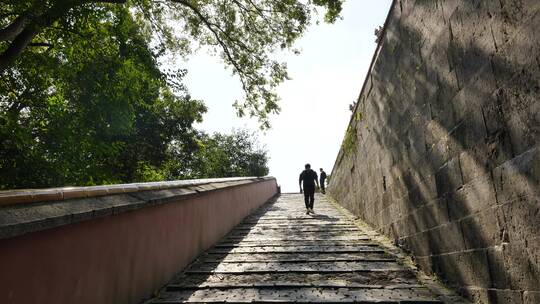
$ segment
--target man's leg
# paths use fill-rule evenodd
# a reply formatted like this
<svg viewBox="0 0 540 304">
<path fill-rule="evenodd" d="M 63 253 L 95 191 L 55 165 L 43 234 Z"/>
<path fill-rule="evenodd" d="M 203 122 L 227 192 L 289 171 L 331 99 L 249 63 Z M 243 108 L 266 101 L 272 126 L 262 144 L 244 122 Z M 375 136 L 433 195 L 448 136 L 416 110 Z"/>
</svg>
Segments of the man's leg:
<svg viewBox="0 0 540 304">
<path fill-rule="evenodd" d="M 309 201 L 309 192 L 304 189 L 304 198 L 306 209 L 309 209 L 310 204 Z"/>
<path fill-rule="evenodd" d="M 307 188 L 304 184 L 304 188 L 305 202 L 306 208 L 308 212 L 310 211 L 311 207 L 312 196 L 313 196 L 315 190 L 314 186 L 312 187 L 308 186 Z"/>
<path fill-rule="evenodd" d="M 311 211 L 313 211 L 314 203 L 314 192 L 315 191 L 311 192 L 310 199 L 310 207 Z"/>
<path fill-rule="evenodd" d="M 320 183 L 321 190 L 322 194 L 325 194 L 325 187 L 323 179 Z"/>
</svg>

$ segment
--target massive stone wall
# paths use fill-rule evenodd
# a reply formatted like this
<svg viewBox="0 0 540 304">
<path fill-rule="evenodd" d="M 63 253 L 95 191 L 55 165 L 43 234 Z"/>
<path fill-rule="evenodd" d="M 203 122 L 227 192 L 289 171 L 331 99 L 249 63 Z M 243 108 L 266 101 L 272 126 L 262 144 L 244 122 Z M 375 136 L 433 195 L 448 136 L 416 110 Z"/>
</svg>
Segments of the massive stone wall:
<svg viewBox="0 0 540 304">
<path fill-rule="evenodd" d="M 403 0 L 394 2 L 385 27 L 385 33 L 362 91 L 334 167 L 329 192 L 338 202 L 412 252 L 418 263 L 424 270 L 435 273 L 470 298 L 483 303 L 540 303 L 540 34 L 540 1 L 536 0 Z"/>
</svg>

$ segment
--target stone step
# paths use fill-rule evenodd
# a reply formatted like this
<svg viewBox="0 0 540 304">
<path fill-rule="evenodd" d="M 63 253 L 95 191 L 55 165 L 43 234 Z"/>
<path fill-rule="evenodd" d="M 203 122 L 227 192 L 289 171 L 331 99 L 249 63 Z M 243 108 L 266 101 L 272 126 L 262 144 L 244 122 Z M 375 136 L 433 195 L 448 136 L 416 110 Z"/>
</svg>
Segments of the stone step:
<svg viewBox="0 0 540 304">
<path fill-rule="evenodd" d="M 231 285 L 236 284 L 242 285 L 249 284 L 271 284 L 283 282 L 287 282 L 293 284 L 301 284 L 308 283 L 314 286 L 321 284 L 335 284 L 364 285 L 380 285 L 384 286 L 391 285 L 401 285 L 405 284 L 412 285 L 418 284 L 417 280 L 413 272 L 409 271 L 379 271 L 377 272 L 365 272 L 327 273 L 277 273 L 255 274 L 236 273 L 230 274 L 184 274 L 171 282 L 171 285 L 201 285 L 218 283 L 229 284 Z"/>
<path fill-rule="evenodd" d="M 284 303 L 290 302 L 299 303 L 410 303 L 443 303 L 433 299 L 433 295 L 428 289 L 424 288 L 389 289 L 383 288 L 378 289 L 368 288 L 318 288 L 314 287 L 306 288 L 286 287 L 284 288 L 243 288 L 221 289 L 213 288 L 207 289 L 187 290 L 183 290 L 172 292 L 165 292 L 160 295 L 160 299 L 153 302 L 154 304 L 177 303 L 254 303 L 273 303 L 277 302 Z"/>
<path fill-rule="evenodd" d="M 207 263 L 197 262 L 187 269 L 185 273 L 257 273 L 284 272 L 319 273 L 327 272 L 334 273 L 353 272 L 386 271 L 402 271 L 406 269 L 394 261 L 381 262 L 375 261 L 334 262 L 334 261 L 296 263 L 267 262 L 265 261 L 256 261 L 258 262 L 224 263 Z"/>
<path fill-rule="evenodd" d="M 281 261 L 285 262 L 293 260 L 302 260 L 313 261 L 317 260 L 324 261 L 353 260 L 371 260 L 390 259 L 394 259 L 393 256 L 384 252 L 367 252 L 345 253 L 321 252 L 298 253 L 294 252 L 288 252 L 286 253 L 232 253 L 210 254 L 208 253 L 200 256 L 198 260 L 207 261 L 211 260 L 215 261 L 238 260 L 254 260 L 271 262 L 269 261 Z"/>
</svg>

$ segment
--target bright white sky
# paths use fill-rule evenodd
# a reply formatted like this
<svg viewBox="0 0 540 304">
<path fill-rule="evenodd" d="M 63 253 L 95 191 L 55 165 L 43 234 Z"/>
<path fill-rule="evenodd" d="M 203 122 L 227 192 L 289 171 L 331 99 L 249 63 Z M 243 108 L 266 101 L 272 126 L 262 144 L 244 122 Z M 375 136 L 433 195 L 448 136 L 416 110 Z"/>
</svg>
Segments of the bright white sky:
<svg viewBox="0 0 540 304">
<path fill-rule="evenodd" d="M 271 118 L 272 129 L 259 134 L 259 141 L 268 148 L 270 175 L 276 177 L 283 192 L 298 192 L 298 176 L 303 169 L 305 163 L 310 163 L 317 173 L 321 167 L 330 174 L 350 117 L 349 105 L 357 99 L 374 51 L 376 47 L 374 29 L 383 24 L 392 0 L 347 0 L 342 11 L 343 19 L 332 25 L 322 23 L 318 25 L 313 24 L 303 38 L 297 42 L 296 47 L 302 51 L 300 55 L 291 55 L 286 59 L 291 80 L 281 85 L 278 91 L 281 98 L 281 113 Z M 241 99 L 243 95 L 239 81 L 231 75 L 231 71 L 225 69 L 219 58 L 202 53 L 191 56 L 185 67 L 189 72 L 184 80 L 193 98 L 203 100 L 208 108 L 208 112 L 204 117 L 204 122 L 196 127 L 209 132 L 230 132 L 234 128 L 244 128 L 255 131 L 259 130 L 256 120 L 247 118 L 238 118 L 231 104 L 237 99 Z"/>
</svg>

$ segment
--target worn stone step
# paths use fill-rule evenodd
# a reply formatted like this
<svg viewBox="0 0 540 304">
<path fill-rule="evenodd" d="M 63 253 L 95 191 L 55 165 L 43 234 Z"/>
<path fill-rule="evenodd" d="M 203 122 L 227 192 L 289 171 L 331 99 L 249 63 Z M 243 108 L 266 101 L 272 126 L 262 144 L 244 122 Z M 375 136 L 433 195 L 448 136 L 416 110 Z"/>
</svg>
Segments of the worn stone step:
<svg viewBox="0 0 540 304">
<path fill-rule="evenodd" d="M 303 238 L 295 238 L 284 236 L 252 236 L 248 237 L 234 236 L 230 236 L 223 239 L 223 241 L 232 241 L 253 242 L 269 242 L 278 241 L 287 243 L 288 242 L 298 242 L 303 240 L 307 242 L 307 243 L 311 242 L 324 241 L 341 241 L 346 242 L 361 241 L 370 240 L 371 238 L 367 236 L 354 235 L 352 236 L 333 236 L 325 238 L 315 237 L 311 236 L 307 236 Z"/>
<path fill-rule="evenodd" d="M 248 218 L 241 223 L 284 223 L 288 222 L 288 223 L 292 222 L 315 223 L 328 223 L 347 224 L 351 224 L 350 221 L 342 218 L 332 217 L 322 217 L 300 216 L 297 217 L 293 216 L 289 216 L 285 217 L 262 218 L 256 219 L 258 218 Z"/>
<path fill-rule="evenodd" d="M 273 244 L 280 245 L 303 245 L 301 244 L 310 245 L 333 245 L 337 246 L 344 245 L 359 245 L 364 244 L 368 242 L 372 242 L 371 238 L 367 237 L 361 237 L 363 238 L 343 239 L 319 239 L 315 238 L 305 239 L 293 239 L 281 238 L 283 239 L 276 238 L 272 239 L 260 238 L 226 238 L 218 244 L 262 244 L 269 245 Z"/>
<path fill-rule="evenodd" d="M 264 236 L 269 237 L 282 237 L 297 238 L 308 237 L 319 238 L 344 237 L 351 237 L 358 236 L 358 234 L 354 232 L 340 231 L 330 231 L 317 233 L 311 232 L 294 231 L 290 231 L 286 233 L 273 232 L 269 231 L 258 231 L 243 233 L 245 232 L 234 232 L 234 231 L 229 234 L 229 237 L 260 237 Z"/>
<path fill-rule="evenodd" d="M 393 259 L 393 256 L 384 252 L 354 252 L 356 253 L 316 252 L 301 253 L 293 252 L 289 252 L 285 253 L 223 253 L 215 254 L 207 253 L 200 256 L 198 260 L 214 260 L 218 261 L 229 260 L 248 260 L 271 261 L 304 260 L 312 260 L 335 261 L 340 259 L 351 260 L 359 260 L 364 259 L 368 260 L 385 259 Z"/>
<path fill-rule="evenodd" d="M 405 268 L 394 261 L 382 262 L 375 261 L 335 262 L 331 261 L 325 262 L 291 263 L 271 262 L 260 261 L 256 262 L 245 262 L 232 264 L 228 263 L 211 263 L 195 262 L 185 273 L 258 273 L 281 272 L 300 272 L 309 273 L 313 272 L 317 273 L 326 272 L 352 272 L 375 271 L 401 271 Z"/>
<path fill-rule="evenodd" d="M 274 282 L 261 282 L 240 284 L 235 282 L 231 283 L 222 282 L 194 284 L 171 284 L 167 286 L 166 291 L 178 291 L 198 289 L 236 289 L 240 288 L 244 289 L 251 288 L 272 288 L 276 289 L 299 288 L 312 288 L 314 287 L 322 289 L 337 289 L 341 288 L 354 289 L 386 289 L 390 290 L 399 289 L 404 289 L 423 288 L 424 286 L 416 284 L 400 284 L 376 285 L 351 283 L 329 282 L 301 283 L 292 283 L 288 281 L 278 281 Z"/>
<path fill-rule="evenodd" d="M 239 288 L 222 290 L 220 289 L 185 290 L 174 292 L 164 292 L 153 303 L 214 303 L 218 302 L 225 303 L 264 303 L 268 302 L 323 303 L 425 303 L 442 303 L 433 299 L 433 294 L 425 288 L 395 289 L 377 289 L 343 288 L 336 289 L 330 288 L 312 288 Z"/>
<path fill-rule="evenodd" d="M 344 242 L 340 243 L 333 243 L 327 242 L 321 243 L 312 243 L 308 244 L 304 243 L 299 243 L 291 245 L 292 244 L 280 244 L 279 242 L 267 243 L 262 242 L 254 243 L 253 242 L 247 243 L 221 243 L 214 245 L 214 248 L 228 248 L 251 247 L 297 247 L 325 247 L 323 248 L 332 247 L 340 247 L 338 248 L 347 247 L 353 247 L 364 246 L 375 247 L 379 244 L 368 241 L 362 242 L 356 242 L 352 244 L 348 244 Z"/>
<path fill-rule="evenodd" d="M 232 231 L 237 232 L 247 231 L 251 232 L 260 231 L 266 232 L 268 231 L 272 231 L 286 233 L 290 231 L 299 232 L 335 232 L 342 231 L 358 233 L 362 231 L 357 228 L 353 227 L 332 227 L 334 226 L 326 227 L 304 227 L 301 225 L 297 226 L 279 227 L 261 227 L 241 228 L 237 228 Z"/>
<path fill-rule="evenodd" d="M 396 262 L 396 259 L 390 258 L 337 258 L 327 259 L 323 258 L 313 259 L 299 259 L 267 259 L 263 261 L 266 263 L 271 263 L 269 262 L 280 263 L 303 263 L 326 262 Z M 235 259 L 229 258 L 224 260 L 216 259 L 207 259 L 201 260 L 201 262 L 208 263 L 255 263 L 260 262 L 260 260 L 254 259 Z"/>
<path fill-rule="evenodd" d="M 271 246 L 277 247 L 288 246 L 363 246 L 377 246 L 377 243 L 375 243 L 370 240 L 361 240 L 349 242 L 341 241 L 325 241 L 311 242 L 307 241 L 301 242 L 300 241 L 292 242 L 290 241 L 284 242 L 280 240 L 275 240 L 273 241 L 262 242 L 258 241 L 235 241 L 231 242 L 229 241 L 218 243 L 213 247 L 248 247 Z"/>
<path fill-rule="evenodd" d="M 225 248 L 213 248 L 208 251 L 210 253 L 288 253 L 295 252 L 293 253 L 326 252 L 338 252 L 345 253 L 368 252 L 384 252 L 384 250 L 378 247 L 374 246 L 265 246 L 267 247 L 261 246 L 257 247 L 247 247 Z"/>
<path fill-rule="evenodd" d="M 309 283 L 316 287 L 319 284 L 343 284 L 384 285 L 399 285 L 403 284 L 414 285 L 418 283 L 413 272 L 409 271 L 377 271 L 379 272 L 331 273 L 277 273 L 255 274 L 236 273 L 230 274 L 183 274 L 179 277 L 171 282 L 171 284 L 180 285 L 191 285 L 198 284 L 203 285 L 207 283 L 242 284 L 267 283 L 272 284 L 278 282 L 286 282 L 300 284 Z"/>
<path fill-rule="evenodd" d="M 337 224 L 329 222 L 327 223 L 311 223 L 307 222 L 295 223 L 286 222 L 282 223 L 263 223 L 245 224 L 241 224 L 235 228 L 240 228 L 263 227 L 296 227 L 300 225 L 300 226 L 307 227 L 350 227 L 357 228 L 357 226 L 351 223 L 345 223 Z"/>
</svg>

